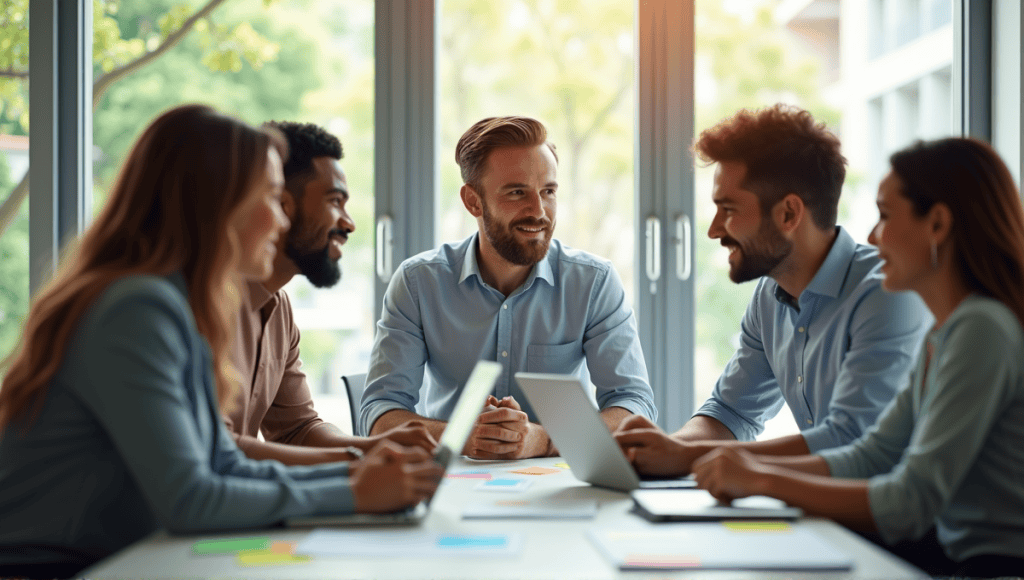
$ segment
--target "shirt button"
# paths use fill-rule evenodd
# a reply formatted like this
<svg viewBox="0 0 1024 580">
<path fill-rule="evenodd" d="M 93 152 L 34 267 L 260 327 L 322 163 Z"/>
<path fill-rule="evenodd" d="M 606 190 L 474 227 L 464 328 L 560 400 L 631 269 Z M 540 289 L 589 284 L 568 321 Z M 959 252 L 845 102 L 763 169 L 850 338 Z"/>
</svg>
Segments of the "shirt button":
<svg viewBox="0 0 1024 580">
<path fill-rule="evenodd" d="M 798 376 L 797 379 L 798 383 L 802 382 L 802 376 Z"/>
<path fill-rule="evenodd" d="M 803 333 L 805 331 L 805 327 L 799 327 L 798 330 L 798 332 Z"/>
<path fill-rule="evenodd" d="M 507 351 L 502 351 L 502 357 L 506 357 L 506 359 L 508 355 Z"/>
<path fill-rule="evenodd" d="M 812 425 L 813 423 L 812 419 L 807 418 L 806 422 L 808 425 Z"/>
<path fill-rule="evenodd" d="M 509 305 L 505 304 L 503 305 L 503 309 L 507 310 Z"/>
</svg>

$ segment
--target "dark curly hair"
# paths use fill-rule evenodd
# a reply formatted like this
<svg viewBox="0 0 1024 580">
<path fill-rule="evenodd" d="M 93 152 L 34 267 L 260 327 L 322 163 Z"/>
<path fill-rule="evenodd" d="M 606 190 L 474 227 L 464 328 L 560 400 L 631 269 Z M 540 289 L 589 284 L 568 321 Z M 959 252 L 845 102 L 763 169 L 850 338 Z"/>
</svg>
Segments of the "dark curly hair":
<svg viewBox="0 0 1024 580">
<path fill-rule="evenodd" d="M 693 148 L 696 155 L 705 163 L 738 162 L 746 166 L 743 188 L 758 194 L 762 211 L 765 215 L 783 198 L 790 193 L 798 195 L 808 209 L 815 224 L 822 230 L 830 230 L 836 226 L 838 202 L 845 177 L 847 161 L 840 151 L 840 140 L 821 123 L 816 123 L 809 111 L 781 104 L 758 110 L 742 110 L 702 133 Z"/>
<path fill-rule="evenodd" d="M 306 183 L 314 176 L 313 158 L 326 156 L 339 161 L 343 156 L 343 148 L 339 139 L 316 124 L 284 121 L 270 121 L 263 125 L 275 129 L 285 136 L 290 154 L 283 167 L 283 171 L 288 191 L 299 197 L 304 193 Z"/>
</svg>

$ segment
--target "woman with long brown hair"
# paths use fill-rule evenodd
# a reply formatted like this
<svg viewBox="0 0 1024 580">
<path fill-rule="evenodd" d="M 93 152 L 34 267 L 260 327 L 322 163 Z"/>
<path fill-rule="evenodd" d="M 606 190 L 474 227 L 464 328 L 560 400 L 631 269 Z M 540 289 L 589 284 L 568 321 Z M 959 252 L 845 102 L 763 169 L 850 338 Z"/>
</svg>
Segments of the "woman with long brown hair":
<svg viewBox="0 0 1024 580">
<path fill-rule="evenodd" d="M 884 412 L 875 426 L 851 445 L 802 457 L 772 458 L 721 447 L 694 462 L 693 471 L 699 485 L 722 500 L 762 494 L 773 496 L 857 530 L 876 534 L 883 543 L 932 574 L 964 576 L 1016 576 L 1024 572 L 1024 419 L 1024 210 L 1011 174 L 990 145 L 972 139 L 952 138 L 916 144 L 891 156 L 892 171 L 882 180 L 877 199 L 880 217 L 870 237 L 884 261 L 884 287 L 889 291 L 911 290 L 919 294 L 936 318 L 910 380 Z"/>
<path fill-rule="evenodd" d="M 203 105 L 188 105 L 165 112 L 148 127 L 130 152 L 104 209 L 33 304 L 26 321 L 23 341 L 9 359 L 0 391 L 0 575 L 67 576 L 159 528 L 183 533 L 266 525 L 297 515 L 390 511 L 416 503 L 434 491 L 439 473 L 425 452 L 384 444 L 352 467 L 342 464 L 290 468 L 273 461 L 250 461 L 236 447 L 220 419 L 220 405 L 232 400 L 234 374 L 227 360 L 240 279 L 264 279 L 271 273 L 275 241 L 288 224 L 281 210 L 283 139 L 272 131 L 256 129 Z"/>
</svg>

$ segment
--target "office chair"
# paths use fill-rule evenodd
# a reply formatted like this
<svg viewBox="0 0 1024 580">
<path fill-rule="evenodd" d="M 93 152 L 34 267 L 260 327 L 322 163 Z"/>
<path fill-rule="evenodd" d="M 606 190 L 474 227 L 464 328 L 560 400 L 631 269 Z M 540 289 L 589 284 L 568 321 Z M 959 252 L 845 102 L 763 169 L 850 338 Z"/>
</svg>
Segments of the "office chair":
<svg viewBox="0 0 1024 580">
<path fill-rule="evenodd" d="M 341 377 L 345 387 L 349 402 L 352 425 L 352 431 L 354 435 L 361 435 L 358 420 L 362 396 L 365 387 L 366 373 L 361 374 L 347 375 Z"/>
</svg>

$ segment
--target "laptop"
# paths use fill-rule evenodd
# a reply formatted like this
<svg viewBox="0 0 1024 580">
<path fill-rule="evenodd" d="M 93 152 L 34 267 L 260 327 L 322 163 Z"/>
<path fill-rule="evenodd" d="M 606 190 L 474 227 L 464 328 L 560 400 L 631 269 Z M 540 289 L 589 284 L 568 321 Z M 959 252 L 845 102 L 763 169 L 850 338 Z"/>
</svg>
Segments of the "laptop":
<svg viewBox="0 0 1024 580">
<path fill-rule="evenodd" d="M 453 459 L 459 457 L 489 394 L 490 394 L 503 367 L 497 362 L 480 360 L 477 363 L 468 379 L 434 453 L 434 461 L 447 470 Z M 382 514 L 353 514 L 293 517 L 285 519 L 285 525 L 291 527 L 343 526 L 362 525 L 414 525 L 423 520 L 429 512 L 431 497 L 413 507 L 397 512 Z"/>
<path fill-rule="evenodd" d="M 535 412 L 575 477 L 593 485 L 627 492 L 638 489 L 695 488 L 697 483 L 691 477 L 649 480 L 641 479 L 623 453 L 592 403 L 578 377 L 570 375 L 562 375 L 520 372 L 515 374 L 515 379 L 525 394 Z"/>
<path fill-rule="evenodd" d="M 635 504 L 635 512 L 651 521 L 707 521 L 730 520 L 797 520 L 804 514 L 800 508 L 789 506 L 780 500 L 763 496 L 754 496 L 733 500 L 731 504 L 724 504 L 719 502 L 705 490 L 690 489 L 688 490 L 635 490 L 630 494 Z"/>
</svg>

